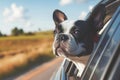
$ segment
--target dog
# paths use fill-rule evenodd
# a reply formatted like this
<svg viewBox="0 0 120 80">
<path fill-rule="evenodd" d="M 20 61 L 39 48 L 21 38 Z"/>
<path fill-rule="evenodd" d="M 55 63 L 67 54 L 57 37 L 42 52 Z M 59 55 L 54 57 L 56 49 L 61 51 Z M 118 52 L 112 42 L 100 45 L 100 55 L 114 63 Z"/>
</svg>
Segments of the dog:
<svg viewBox="0 0 120 80">
<path fill-rule="evenodd" d="M 76 65 L 77 69 L 79 69 L 78 76 L 80 77 L 85 67 L 85 64 L 84 64 L 80 62 L 79 61 L 79 57 L 87 55 L 92 53 L 92 52 L 94 48 L 94 44 L 96 44 L 98 40 L 98 32 L 103 28 L 105 16 L 105 6 L 103 4 L 99 4 L 101 5 L 96 6 L 90 14 L 86 19 L 87 20 L 68 20 L 68 19 L 64 12 L 61 11 L 57 9 L 53 12 L 53 19 L 55 24 L 54 37 L 53 47 L 53 51 L 56 56 L 63 56 L 67 59 L 71 61 Z"/>
<path fill-rule="evenodd" d="M 53 49 L 54 54 L 58 56 L 72 57 L 76 57 L 76 56 L 78 57 L 90 54 L 92 53 L 94 46 L 94 45 L 96 42 L 98 38 L 98 32 L 104 27 L 102 27 L 104 22 L 102 21 L 104 21 L 105 13 L 105 7 L 102 3 L 101 5 L 96 6 L 86 20 L 75 20 L 77 21 L 72 20 L 68 20 L 68 19 L 64 12 L 61 11 L 57 9 L 53 12 L 53 18 L 55 25 L 54 36 Z"/>
</svg>

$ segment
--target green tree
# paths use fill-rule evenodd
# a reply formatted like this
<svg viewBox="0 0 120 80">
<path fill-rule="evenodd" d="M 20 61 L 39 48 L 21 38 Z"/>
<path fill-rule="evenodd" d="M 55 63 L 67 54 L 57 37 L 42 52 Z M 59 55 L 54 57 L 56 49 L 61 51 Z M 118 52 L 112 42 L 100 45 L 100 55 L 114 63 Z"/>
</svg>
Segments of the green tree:
<svg viewBox="0 0 120 80">
<path fill-rule="evenodd" d="M 24 34 L 24 33 L 23 29 L 19 29 L 19 31 L 18 31 L 20 35 Z"/>
<path fill-rule="evenodd" d="M 0 37 L 4 36 L 3 35 L 0 30 Z"/>
<path fill-rule="evenodd" d="M 12 35 L 16 36 L 21 35 L 25 34 L 24 33 L 23 29 L 19 29 L 16 27 L 14 28 L 13 28 L 11 32 L 12 34 Z"/>
<path fill-rule="evenodd" d="M 18 28 L 16 27 L 12 29 L 12 35 L 17 36 L 19 35 Z"/>
</svg>

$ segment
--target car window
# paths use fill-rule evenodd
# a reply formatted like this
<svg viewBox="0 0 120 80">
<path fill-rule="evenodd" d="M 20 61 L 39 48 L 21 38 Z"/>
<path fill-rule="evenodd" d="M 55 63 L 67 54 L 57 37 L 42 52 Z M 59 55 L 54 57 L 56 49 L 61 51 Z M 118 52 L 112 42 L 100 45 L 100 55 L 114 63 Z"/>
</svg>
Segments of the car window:
<svg viewBox="0 0 120 80">
<path fill-rule="evenodd" d="M 107 74 L 105 78 L 105 80 L 120 80 L 120 44 L 119 47 L 116 53 L 116 54 L 113 59 L 109 68 L 107 72 Z"/>
<path fill-rule="evenodd" d="M 81 78 L 83 79 L 81 80 L 86 80 L 90 79 L 95 80 L 99 80 L 102 74 L 102 73 L 107 65 L 108 62 L 110 58 L 110 56 L 115 49 L 117 47 L 115 47 L 118 42 L 120 41 L 119 37 L 118 37 L 120 33 L 119 34 L 120 29 L 119 31 L 120 20 L 120 16 L 119 11 L 120 13 L 120 8 L 119 8 L 113 17 L 111 21 L 107 27 L 107 28 L 103 34 L 99 43 L 98 44 L 97 48 L 96 49 L 92 55 L 90 60 L 89 61 L 89 62 Z"/>
<path fill-rule="evenodd" d="M 119 37 L 120 31 L 120 16 L 119 14 L 116 20 L 115 21 L 115 25 L 114 22 L 112 26 L 117 26 L 116 30 L 114 31 L 112 39 L 111 38 L 108 44 L 104 49 L 101 54 L 102 55 L 99 62 L 97 63 L 98 65 L 96 67 L 95 71 L 93 75 L 92 80 L 97 80 L 94 78 L 100 79 L 101 75 L 102 76 L 104 70 L 104 73 L 106 69 L 108 64 L 109 64 L 109 62 L 112 57 L 113 54 L 114 56 L 114 52 L 119 44 L 120 40 L 120 35 Z M 109 33 L 108 37 L 110 35 Z M 103 56 L 102 54 L 103 52 Z"/>
</svg>

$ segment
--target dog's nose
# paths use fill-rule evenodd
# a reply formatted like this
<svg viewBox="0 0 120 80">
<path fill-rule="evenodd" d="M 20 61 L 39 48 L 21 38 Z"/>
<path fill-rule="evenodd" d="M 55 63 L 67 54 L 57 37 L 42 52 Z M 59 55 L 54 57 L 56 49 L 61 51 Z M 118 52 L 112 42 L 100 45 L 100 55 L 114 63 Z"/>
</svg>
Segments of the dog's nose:
<svg viewBox="0 0 120 80">
<path fill-rule="evenodd" d="M 58 36 L 60 41 L 65 41 L 69 39 L 69 37 L 65 34 L 59 34 L 59 36 Z"/>
</svg>

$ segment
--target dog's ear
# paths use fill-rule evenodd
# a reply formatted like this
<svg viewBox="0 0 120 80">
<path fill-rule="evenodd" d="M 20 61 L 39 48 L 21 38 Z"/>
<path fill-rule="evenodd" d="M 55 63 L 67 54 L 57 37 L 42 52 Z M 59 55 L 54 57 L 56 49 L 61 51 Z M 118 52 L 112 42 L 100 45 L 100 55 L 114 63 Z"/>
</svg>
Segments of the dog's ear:
<svg viewBox="0 0 120 80">
<path fill-rule="evenodd" d="M 53 19 L 54 21 L 56 26 L 60 23 L 64 21 L 65 20 L 67 20 L 67 16 L 61 11 L 57 9 L 57 11 L 56 9 L 53 13 Z"/>
<path fill-rule="evenodd" d="M 104 23 L 105 13 L 106 12 L 105 7 L 103 4 L 99 4 L 101 5 L 98 5 L 95 7 L 90 15 L 87 20 L 91 26 L 91 28 L 92 26 L 94 30 L 95 28 L 95 32 L 96 32 L 100 31 L 103 27 Z"/>
</svg>

